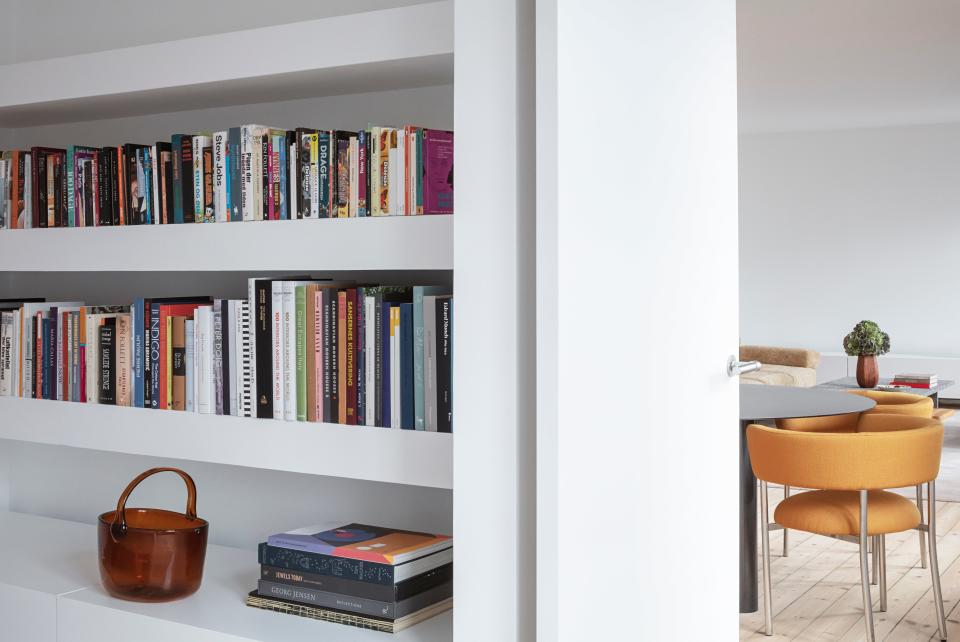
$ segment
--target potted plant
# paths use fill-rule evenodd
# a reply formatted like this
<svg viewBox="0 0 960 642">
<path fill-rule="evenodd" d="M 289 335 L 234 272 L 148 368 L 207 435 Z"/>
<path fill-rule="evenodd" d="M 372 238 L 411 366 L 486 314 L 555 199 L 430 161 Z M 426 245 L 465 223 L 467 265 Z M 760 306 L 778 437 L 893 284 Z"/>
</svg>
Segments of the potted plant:
<svg viewBox="0 0 960 642">
<path fill-rule="evenodd" d="M 855 325 L 851 332 L 844 337 L 843 346 L 847 355 L 858 357 L 857 368 L 857 382 L 861 388 L 873 388 L 878 384 L 879 375 L 876 356 L 888 353 L 890 349 L 890 339 L 888 334 L 882 331 L 874 321 L 864 320 Z"/>
</svg>

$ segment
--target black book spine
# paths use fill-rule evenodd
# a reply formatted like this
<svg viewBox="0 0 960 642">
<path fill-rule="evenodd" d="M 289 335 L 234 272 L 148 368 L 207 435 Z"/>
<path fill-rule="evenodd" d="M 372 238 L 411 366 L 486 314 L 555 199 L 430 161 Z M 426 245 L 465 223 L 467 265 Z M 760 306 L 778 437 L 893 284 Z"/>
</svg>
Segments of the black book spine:
<svg viewBox="0 0 960 642">
<path fill-rule="evenodd" d="M 100 366 L 99 377 L 99 404 L 115 405 L 115 373 L 116 353 L 114 337 L 115 329 L 115 318 L 105 318 L 99 329 L 99 362 Z"/>
<path fill-rule="evenodd" d="M 437 428 L 438 432 L 452 432 L 452 403 L 451 370 L 453 328 L 452 323 L 452 299 L 448 297 L 437 298 L 437 307 L 438 305 L 436 324 L 437 350 Z"/>
<path fill-rule="evenodd" d="M 257 418 L 273 418 L 273 384 L 272 355 L 273 345 L 271 328 L 272 324 L 272 285 L 270 280 L 258 280 L 255 285 L 255 314 L 256 412 Z"/>
<path fill-rule="evenodd" d="M 269 220 L 270 198 L 270 185 L 272 181 L 269 170 L 270 156 L 270 133 L 265 130 L 260 140 L 261 148 L 261 178 L 262 206 L 262 220 Z"/>
<path fill-rule="evenodd" d="M 91 158 L 85 163 L 83 168 L 84 178 L 83 194 L 82 195 L 84 203 L 84 226 L 91 227 L 95 226 L 94 209 L 93 178 L 93 159 Z"/>
<path fill-rule="evenodd" d="M 263 565 L 308 572 L 318 575 L 339 577 L 357 581 L 390 586 L 394 585 L 394 567 L 390 565 L 346 558 L 342 558 L 310 552 L 271 546 L 262 542 L 259 546 L 259 563 Z"/>
<path fill-rule="evenodd" d="M 109 148 L 110 152 L 109 156 L 110 160 L 109 169 L 110 178 L 109 182 L 110 186 L 110 206 L 112 221 L 112 225 L 120 226 L 120 205 L 119 170 L 120 162 L 119 153 L 116 148 Z"/>
<path fill-rule="evenodd" d="M 270 566 L 261 566 L 261 579 L 282 584 L 325 591 L 386 602 L 395 602 L 407 599 L 425 591 L 451 581 L 453 577 L 453 564 L 450 563 L 393 585 L 377 584 L 338 577 Z"/>
<path fill-rule="evenodd" d="M 102 226 L 112 225 L 113 221 L 112 211 L 110 205 L 111 201 L 110 176 L 110 152 L 109 148 L 104 148 L 98 152 L 99 159 L 98 166 L 98 185 L 99 183 L 98 197 L 99 217 L 98 224 Z"/>
<path fill-rule="evenodd" d="M 324 288 L 322 292 L 321 301 L 322 308 L 321 313 L 321 320 L 322 326 L 321 330 L 322 350 L 322 374 L 323 378 L 322 385 L 323 398 L 322 407 L 323 416 L 321 421 L 331 423 L 331 398 L 332 378 L 331 364 L 332 360 L 331 349 L 331 292 L 330 288 Z"/>
<path fill-rule="evenodd" d="M 33 153 L 31 170 L 32 176 L 32 186 L 33 196 L 32 201 L 34 226 L 42 228 L 47 227 L 47 195 L 46 152 L 35 148 L 37 150 Z"/>
<path fill-rule="evenodd" d="M 56 387 L 55 387 L 56 375 L 56 307 L 51 312 L 51 318 L 47 318 L 43 319 L 44 336 L 44 365 L 42 379 L 42 390 L 44 399 L 56 400 Z"/>
<path fill-rule="evenodd" d="M 163 173 L 164 183 L 164 191 L 166 195 L 166 200 L 161 202 L 161 209 L 162 215 L 161 222 L 165 224 L 172 224 L 174 221 L 174 208 L 173 204 L 174 200 L 173 175 L 173 155 L 172 150 L 166 150 L 169 152 L 166 158 L 159 167 Z"/>
<path fill-rule="evenodd" d="M 184 135 L 181 140 L 181 145 L 180 149 L 182 194 L 183 220 L 184 223 L 191 223 L 195 222 L 194 206 L 193 153 L 192 145 L 194 136 Z"/>
</svg>

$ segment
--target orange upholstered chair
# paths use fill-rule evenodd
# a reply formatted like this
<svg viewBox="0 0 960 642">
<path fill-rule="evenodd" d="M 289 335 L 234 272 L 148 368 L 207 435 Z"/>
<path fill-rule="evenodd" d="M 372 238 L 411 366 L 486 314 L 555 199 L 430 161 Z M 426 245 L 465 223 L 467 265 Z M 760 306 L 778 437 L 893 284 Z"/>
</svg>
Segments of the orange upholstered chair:
<svg viewBox="0 0 960 642">
<path fill-rule="evenodd" d="M 868 432 L 842 433 L 790 431 L 750 424 L 745 434 L 754 473 L 760 481 L 761 518 L 766 525 L 769 521 L 768 482 L 814 489 L 783 500 L 776 508 L 774 521 L 787 528 L 837 537 L 859 543 L 861 579 L 867 640 L 875 641 L 869 580 L 868 539 L 872 537 L 875 549 L 879 551 L 880 610 L 885 612 L 887 604 L 885 534 L 912 529 L 920 526 L 920 514 L 913 501 L 884 489 L 928 484 L 928 521 L 930 533 L 935 533 L 935 480 L 939 471 L 943 434 L 943 424 L 931 418 L 922 426 L 907 430 L 886 428 L 893 425 L 885 419 L 878 421 L 871 418 L 863 427 L 878 430 Z M 761 527 L 765 624 L 765 633 L 773 634 L 769 530 Z M 930 540 L 930 567 L 940 640 L 946 640 L 946 628 L 939 574 L 936 539 L 933 535 Z"/>
<path fill-rule="evenodd" d="M 821 417 L 795 418 L 776 420 L 776 426 L 781 429 L 800 432 L 841 433 L 872 432 L 885 432 L 893 430 L 908 430 L 929 425 L 931 414 L 877 414 L 874 408 L 867 412 Z M 924 530 L 920 528 L 918 534 L 920 545 L 920 559 L 922 568 L 927 568 L 927 553 Z M 918 484 L 916 488 L 916 504 L 921 516 L 921 526 L 923 526 L 923 494 L 922 485 Z M 789 537 L 788 530 L 784 528 L 782 556 L 787 558 L 789 551 Z M 923 404 L 904 403 L 899 405 L 903 409 L 911 408 L 915 409 L 924 408 Z M 894 393 L 880 393 L 909 397 L 918 397 L 917 395 Z M 788 485 L 784 490 L 784 498 L 789 497 L 791 490 Z M 929 402 L 929 398 L 919 397 Z M 876 552 L 874 562 L 877 567 Z"/>
<path fill-rule="evenodd" d="M 866 412 L 878 414 L 898 414 L 915 416 L 932 417 L 934 409 L 933 400 L 929 397 L 911 393 L 863 389 L 861 390 L 848 390 L 847 392 L 868 398 L 876 402 L 877 406 Z"/>
</svg>

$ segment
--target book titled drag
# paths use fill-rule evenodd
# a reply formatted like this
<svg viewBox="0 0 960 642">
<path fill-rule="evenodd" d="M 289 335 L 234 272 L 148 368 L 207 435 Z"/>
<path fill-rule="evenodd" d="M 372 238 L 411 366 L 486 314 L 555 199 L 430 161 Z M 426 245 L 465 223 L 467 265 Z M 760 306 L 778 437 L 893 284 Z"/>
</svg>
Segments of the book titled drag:
<svg viewBox="0 0 960 642">
<path fill-rule="evenodd" d="M 325 525 L 303 528 L 270 536 L 267 543 L 271 546 L 312 552 L 320 554 L 393 565 L 399 564 L 453 547 L 453 539 L 449 536 L 385 528 L 360 524 L 349 524 L 344 526 L 332 527 Z"/>
</svg>

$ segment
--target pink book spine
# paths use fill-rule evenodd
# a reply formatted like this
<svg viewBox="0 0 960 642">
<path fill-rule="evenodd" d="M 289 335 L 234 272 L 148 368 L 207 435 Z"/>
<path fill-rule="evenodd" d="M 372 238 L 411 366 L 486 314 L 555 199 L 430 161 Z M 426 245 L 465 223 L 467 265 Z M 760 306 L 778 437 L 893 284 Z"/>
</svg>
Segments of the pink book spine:
<svg viewBox="0 0 960 642">
<path fill-rule="evenodd" d="M 314 335 L 313 340 L 315 375 L 314 379 L 315 383 L 315 406 L 314 411 L 318 421 L 323 421 L 323 348 L 322 321 L 322 290 L 318 288 L 314 293 L 315 301 Z"/>
</svg>

